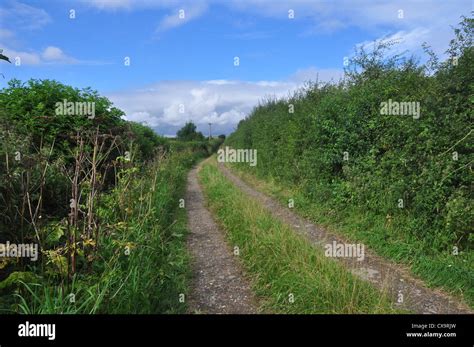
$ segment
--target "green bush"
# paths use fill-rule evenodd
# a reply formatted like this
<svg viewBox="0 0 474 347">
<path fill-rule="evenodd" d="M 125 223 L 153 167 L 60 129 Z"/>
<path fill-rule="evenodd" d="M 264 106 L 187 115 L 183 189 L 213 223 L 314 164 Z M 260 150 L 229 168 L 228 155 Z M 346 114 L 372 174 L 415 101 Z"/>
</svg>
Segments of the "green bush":
<svg viewBox="0 0 474 347">
<path fill-rule="evenodd" d="M 172 148 L 170 141 L 157 135 L 148 127 L 122 119 L 123 112 L 115 108 L 109 100 L 88 88 L 81 90 L 50 80 L 31 80 L 25 83 L 13 79 L 0 93 L 0 242 L 37 243 L 41 249 L 37 264 L 21 258 L 0 259 L 0 288 L 7 288 L 1 292 L 0 309 L 9 312 L 40 313 L 132 313 L 181 312 L 186 308 L 178 299 L 178 294 L 185 293 L 187 264 L 183 236 L 185 232 L 185 216 L 178 209 L 178 200 L 183 196 L 187 170 L 197 159 L 208 155 L 213 146 L 208 141 L 182 142 L 180 148 Z M 74 115 L 56 111 L 57 101 L 95 102 L 95 117 L 88 117 L 81 113 Z M 17 277 L 30 271 L 35 275 L 33 282 L 30 277 Z M 77 304 L 68 299 L 70 293 L 76 294 Z M 123 254 L 124 246 L 132 250 L 128 257 Z M 77 199 L 75 209 L 71 199 L 75 191 Z"/>
<path fill-rule="evenodd" d="M 344 80 L 335 84 L 310 84 L 287 99 L 266 101 L 254 109 L 250 116 L 239 123 L 237 130 L 227 138 L 225 144 L 237 148 L 252 148 L 258 150 L 258 164 L 253 170 L 259 177 L 268 177 L 298 186 L 314 203 L 323 204 L 340 210 L 347 206 L 355 206 L 381 216 L 410 216 L 412 223 L 398 226 L 405 232 L 426 240 L 427 247 L 441 252 L 455 245 L 464 249 L 472 249 L 472 210 L 467 207 L 473 205 L 471 166 L 473 158 L 472 135 L 472 110 L 474 83 L 474 50 L 472 46 L 473 19 L 464 19 L 459 29 L 455 31 L 456 37 L 450 44 L 449 59 L 441 64 L 432 57 L 426 65 L 418 65 L 415 59 L 386 55 L 387 44 L 376 45 L 373 52 L 358 51 L 347 70 Z M 421 106 L 421 117 L 381 115 L 381 103 L 390 99 L 398 102 L 411 101 L 419 102 Z M 403 208 L 399 208 L 399 199 L 403 199 Z M 290 106 L 294 106 L 294 113 L 289 112 Z M 452 64 L 454 56 L 457 60 L 457 65 Z"/>
</svg>

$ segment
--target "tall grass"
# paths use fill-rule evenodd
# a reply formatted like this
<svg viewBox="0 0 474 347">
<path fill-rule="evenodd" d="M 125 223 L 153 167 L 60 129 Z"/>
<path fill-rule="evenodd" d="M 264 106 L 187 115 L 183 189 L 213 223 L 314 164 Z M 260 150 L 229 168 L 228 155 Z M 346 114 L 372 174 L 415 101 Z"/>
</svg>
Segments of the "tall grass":
<svg viewBox="0 0 474 347">
<path fill-rule="evenodd" d="M 81 270 L 76 273 L 71 281 L 58 281 L 57 276 L 49 276 L 43 273 L 35 277 L 35 281 L 18 281 L 22 284 L 12 295 L 14 299 L 9 309 L 2 312 L 40 313 L 183 313 L 186 309 L 185 303 L 180 300 L 180 294 L 187 295 L 188 257 L 185 246 L 186 226 L 186 218 L 184 210 L 179 208 L 179 199 L 184 198 L 185 183 L 188 170 L 201 154 L 196 152 L 182 151 L 153 162 L 141 173 L 134 167 L 124 170 L 120 175 L 116 187 L 102 198 L 98 212 L 102 227 L 95 258 L 78 260 Z"/>
<path fill-rule="evenodd" d="M 302 237 L 296 234 L 288 227 L 272 217 L 260 204 L 244 194 L 222 175 L 213 162 L 205 164 L 199 174 L 209 205 L 226 231 L 226 236 L 231 247 L 238 247 L 243 264 L 250 275 L 257 295 L 261 298 L 263 310 L 279 313 L 392 313 L 396 312 L 385 295 L 367 283 L 357 278 L 351 274 L 337 262 L 324 256 L 322 251 L 314 247 Z"/>
<path fill-rule="evenodd" d="M 232 165 L 233 172 L 251 186 L 271 196 L 280 201 L 282 205 L 287 205 L 289 199 L 295 200 L 294 211 L 304 217 L 335 232 L 342 234 L 349 240 L 360 240 L 378 254 L 400 263 L 409 265 L 413 273 L 421 277 L 429 286 L 442 288 L 453 295 L 458 297 L 474 308 L 474 251 L 461 251 L 457 256 L 453 256 L 451 252 L 437 252 L 434 248 L 430 249 L 425 240 L 404 232 L 400 229 L 399 224 L 410 224 L 410 216 L 400 217 L 396 223 L 384 216 L 378 215 L 360 206 L 348 206 L 343 209 L 336 209 L 327 201 L 321 201 L 317 203 L 296 185 L 280 182 L 267 177 L 258 177 L 244 165 Z"/>
</svg>

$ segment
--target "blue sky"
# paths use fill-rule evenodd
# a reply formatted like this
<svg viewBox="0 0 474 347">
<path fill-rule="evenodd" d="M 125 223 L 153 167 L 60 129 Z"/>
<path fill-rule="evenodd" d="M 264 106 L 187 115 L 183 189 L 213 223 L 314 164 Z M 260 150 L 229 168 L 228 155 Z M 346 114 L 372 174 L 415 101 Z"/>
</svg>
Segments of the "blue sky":
<svg viewBox="0 0 474 347">
<path fill-rule="evenodd" d="M 452 26 L 457 24 L 461 15 L 468 16 L 472 8 L 472 0 L 373 1 L 261 0 L 62 0 L 26 1 L 4 0 L 0 6 L 0 46 L 11 59 L 20 58 L 21 65 L 0 64 L 5 79 L 0 78 L 0 87 L 5 86 L 9 79 L 49 78 L 77 87 L 91 87 L 108 97 L 127 114 L 126 118 L 151 125 L 159 134 L 172 135 L 188 120 L 194 120 L 200 130 L 207 132 L 207 123 L 212 121 L 215 133 L 229 133 L 257 102 L 267 95 L 284 96 L 298 88 L 307 80 L 338 80 L 342 75 L 344 57 L 352 55 L 356 45 L 369 45 L 375 40 L 386 38 L 400 40 L 397 50 L 406 50 L 421 56 L 421 44 L 427 41 L 439 55 L 444 52 L 452 35 Z M 130 57 L 130 66 L 124 66 L 124 57 Z M 234 57 L 239 57 L 240 66 L 234 66 Z M 75 18 L 70 18 L 71 10 L 75 11 Z"/>
</svg>

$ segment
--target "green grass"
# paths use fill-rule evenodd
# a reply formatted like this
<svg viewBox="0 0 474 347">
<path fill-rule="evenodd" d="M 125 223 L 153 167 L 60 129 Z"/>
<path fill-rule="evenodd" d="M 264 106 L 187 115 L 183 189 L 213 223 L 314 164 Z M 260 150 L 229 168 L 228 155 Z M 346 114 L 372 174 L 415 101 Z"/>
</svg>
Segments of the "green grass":
<svg viewBox="0 0 474 347">
<path fill-rule="evenodd" d="M 251 277 L 254 289 L 262 304 L 262 310 L 279 313 L 397 313 L 386 296 L 371 285 L 355 277 L 336 261 L 325 257 L 322 250 L 314 247 L 302 237 L 296 234 L 288 227 L 272 217 L 260 204 L 244 194 L 223 176 L 218 170 L 214 162 L 206 162 L 199 174 L 210 207 L 225 230 L 228 241 L 232 248 L 239 247 L 240 256 L 244 266 Z"/>
<path fill-rule="evenodd" d="M 115 189 L 101 198 L 99 213 L 101 224 L 98 253 L 89 262 L 78 254 L 78 270 L 72 281 L 60 277 L 56 268 L 50 264 L 42 268 L 31 268 L 31 272 L 23 272 L 18 275 L 19 280 L 3 291 L 1 312 L 6 313 L 45 314 L 50 313 L 105 313 L 109 314 L 122 313 L 132 314 L 157 313 L 186 313 L 186 303 L 180 302 L 180 294 L 187 296 L 189 274 L 189 258 L 186 247 L 186 211 L 179 208 L 179 199 L 184 198 L 187 174 L 190 167 L 196 162 L 198 155 L 186 152 L 173 154 L 168 158 L 153 163 L 141 173 L 133 169 L 125 172 Z M 75 294 L 73 303 L 70 294 Z"/>
<path fill-rule="evenodd" d="M 385 217 L 356 206 L 348 207 L 335 211 L 329 202 L 319 201 L 315 203 L 296 188 L 270 178 L 256 177 L 245 166 L 233 165 L 233 172 L 253 187 L 277 199 L 283 204 L 287 204 L 289 198 L 295 199 L 295 212 L 328 229 L 343 235 L 350 240 L 356 240 L 365 244 L 380 255 L 409 267 L 413 273 L 425 281 L 428 286 L 441 288 L 464 301 L 471 307 L 474 307 L 474 251 L 460 252 L 458 256 L 453 256 L 450 249 L 442 253 L 435 251 L 431 245 L 422 238 L 417 238 L 403 230 L 402 226 L 410 225 L 410 216 L 395 216 L 390 223 Z"/>
</svg>

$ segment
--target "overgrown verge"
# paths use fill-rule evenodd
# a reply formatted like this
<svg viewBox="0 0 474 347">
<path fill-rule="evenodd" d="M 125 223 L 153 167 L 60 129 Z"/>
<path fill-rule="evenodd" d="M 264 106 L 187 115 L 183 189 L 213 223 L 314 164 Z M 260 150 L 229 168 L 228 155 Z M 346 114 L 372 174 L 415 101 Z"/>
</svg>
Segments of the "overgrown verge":
<svg viewBox="0 0 474 347">
<path fill-rule="evenodd" d="M 302 237 L 274 218 L 255 201 L 244 194 L 223 176 L 216 167 L 215 162 L 207 162 L 200 171 L 199 176 L 210 207 L 225 230 L 229 244 L 237 251 L 253 281 L 254 290 L 267 310 L 278 313 L 395 313 L 386 296 L 366 282 L 355 277 L 335 261 L 325 257 L 323 251 L 312 246 Z"/>
<path fill-rule="evenodd" d="M 179 208 L 179 199 L 183 198 L 187 171 L 197 159 L 209 155 L 212 145 L 205 142 L 199 146 L 185 141 L 177 148 L 146 126 L 124 120 L 122 111 L 114 108 L 111 102 L 90 89 L 78 90 L 55 81 L 31 80 L 25 84 L 13 79 L 8 87 L 0 91 L 0 307 L 1 313 L 176 313 L 185 311 L 183 300 L 186 290 L 187 258 L 184 246 L 185 215 Z"/>
<path fill-rule="evenodd" d="M 474 308 L 474 201 L 472 185 L 473 131 L 472 127 L 474 82 L 474 50 L 472 44 L 474 20 L 466 17 L 455 31 L 455 38 L 450 44 L 447 61 L 441 62 L 426 48 L 431 57 L 427 64 L 419 65 L 415 59 L 389 55 L 390 44 L 374 45 L 374 52 L 359 51 L 348 66 L 344 80 L 337 84 L 314 84 L 286 99 L 271 100 L 257 107 L 226 140 L 226 145 L 239 149 L 252 149 L 258 152 L 258 164 L 251 168 L 248 163 L 236 164 L 238 168 L 272 184 L 271 190 L 286 191 L 287 195 L 279 195 L 286 205 L 292 198 L 296 210 L 316 222 L 340 232 L 352 240 L 365 243 L 379 254 L 407 265 L 429 285 L 442 287 L 453 294 L 462 297 Z M 420 112 L 404 112 L 395 106 L 415 102 Z M 384 107 L 391 105 L 388 113 Z"/>
<path fill-rule="evenodd" d="M 98 252 L 89 254 L 84 258 L 82 251 L 78 251 L 77 262 L 83 266 L 71 279 L 67 281 L 67 260 L 61 254 L 62 249 L 58 248 L 48 251 L 51 262 L 47 264 L 45 273 L 29 272 L 29 277 L 22 273 L 22 282 L 17 284 L 17 290 L 10 299 L 10 309 L 15 312 L 28 313 L 184 313 L 186 308 L 182 299 L 187 291 L 188 259 L 185 247 L 186 223 L 185 214 L 179 207 L 179 199 L 183 198 L 187 172 L 198 156 L 185 152 L 154 161 L 145 171 L 140 173 L 134 168 L 127 170 L 121 174 L 117 187 L 104 197 L 100 205 L 98 214 L 103 226 L 97 245 L 92 243 L 86 247 L 98 247 Z M 55 225 L 58 234 L 62 234 L 59 225 Z"/>
</svg>

